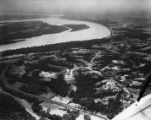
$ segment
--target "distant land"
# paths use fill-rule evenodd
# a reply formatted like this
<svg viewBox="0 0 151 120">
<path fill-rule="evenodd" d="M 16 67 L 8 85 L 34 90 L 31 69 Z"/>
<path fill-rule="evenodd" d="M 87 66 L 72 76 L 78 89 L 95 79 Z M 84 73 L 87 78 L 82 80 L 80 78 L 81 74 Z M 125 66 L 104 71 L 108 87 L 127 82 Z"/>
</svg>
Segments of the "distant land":
<svg viewBox="0 0 151 120">
<path fill-rule="evenodd" d="M 74 31 L 82 30 L 85 29 L 89 28 L 89 26 L 84 24 L 75 24 L 77 25 L 71 24 L 64 24 L 66 25 L 62 25 L 68 27 L 72 29 L 71 32 Z"/>
<path fill-rule="evenodd" d="M 22 20 L 20 19 L 24 20 L 27 19 L 40 18 L 46 18 L 50 16 L 48 15 L 15 15 L 11 14 L 13 15 L 0 15 L 0 20 Z"/>
<path fill-rule="evenodd" d="M 12 22 L 0 23 L 0 45 L 13 43 L 16 42 L 22 41 L 28 38 L 35 37 L 35 36 L 39 36 L 47 34 L 52 34 L 57 33 L 68 30 L 68 28 L 63 27 L 65 26 L 54 25 L 50 25 L 46 23 L 44 23 L 40 21 L 27 21 L 25 22 Z"/>
</svg>

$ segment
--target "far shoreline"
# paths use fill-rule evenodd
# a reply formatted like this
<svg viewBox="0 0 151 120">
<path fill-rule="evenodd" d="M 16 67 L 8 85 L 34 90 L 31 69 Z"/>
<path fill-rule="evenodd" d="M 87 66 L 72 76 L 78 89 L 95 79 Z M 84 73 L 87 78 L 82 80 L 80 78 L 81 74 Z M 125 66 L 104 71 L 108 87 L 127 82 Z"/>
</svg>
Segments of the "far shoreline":
<svg viewBox="0 0 151 120">
<path fill-rule="evenodd" d="M 37 46 L 33 46 L 25 47 L 21 48 L 13 49 L 4 50 L 0 51 L 2 53 L 8 51 L 14 51 L 24 49 L 30 49 L 34 48 L 47 46 L 51 45 L 52 47 L 52 45 L 61 44 L 70 43 L 74 42 L 74 43 L 78 42 L 82 42 L 85 41 L 83 42 L 88 41 L 97 40 L 97 39 L 101 40 L 106 38 L 110 38 L 111 37 L 113 32 L 111 28 L 107 26 L 106 26 L 103 24 L 98 23 L 94 23 L 94 24 L 98 24 L 106 28 L 110 31 L 110 34 L 108 36 L 100 38 L 89 39 L 83 40 L 76 40 L 66 41 L 55 43 L 43 45 Z M 84 21 L 84 22 L 92 24 L 91 23 L 93 24 L 93 22 L 89 21 L 91 22 L 87 21 Z M 83 22 L 83 20 L 73 20 L 75 21 L 79 21 Z M 71 20 L 73 19 L 68 19 L 66 19 L 70 21 Z M 62 17 L 61 18 L 65 19 L 67 18 Z M 29 19 L 31 20 L 26 20 L 29 21 L 34 19 Z"/>
</svg>

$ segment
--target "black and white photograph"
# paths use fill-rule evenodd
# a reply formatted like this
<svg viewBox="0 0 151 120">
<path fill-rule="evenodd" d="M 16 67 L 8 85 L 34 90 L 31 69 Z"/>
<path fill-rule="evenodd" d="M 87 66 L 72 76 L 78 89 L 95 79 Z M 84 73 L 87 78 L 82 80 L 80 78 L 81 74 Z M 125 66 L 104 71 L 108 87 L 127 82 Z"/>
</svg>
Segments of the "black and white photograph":
<svg viewBox="0 0 151 120">
<path fill-rule="evenodd" d="M 151 120 L 151 0 L 0 0 L 0 120 Z"/>
</svg>

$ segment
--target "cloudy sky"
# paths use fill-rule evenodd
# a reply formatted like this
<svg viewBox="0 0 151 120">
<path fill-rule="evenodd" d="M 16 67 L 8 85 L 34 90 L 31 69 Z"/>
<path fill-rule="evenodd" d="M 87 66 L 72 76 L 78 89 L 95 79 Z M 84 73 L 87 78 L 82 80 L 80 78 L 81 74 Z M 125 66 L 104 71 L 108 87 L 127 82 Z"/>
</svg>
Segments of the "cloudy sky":
<svg viewBox="0 0 151 120">
<path fill-rule="evenodd" d="M 0 14 L 27 14 L 44 13 L 48 13 L 52 14 L 57 13 L 63 14 L 68 13 L 75 13 L 80 14 L 78 13 L 90 14 L 88 13 L 95 14 L 113 13 L 117 13 L 134 12 L 134 13 L 140 11 L 151 11 L 151 0 L 0 0 Z"/>
</svg>

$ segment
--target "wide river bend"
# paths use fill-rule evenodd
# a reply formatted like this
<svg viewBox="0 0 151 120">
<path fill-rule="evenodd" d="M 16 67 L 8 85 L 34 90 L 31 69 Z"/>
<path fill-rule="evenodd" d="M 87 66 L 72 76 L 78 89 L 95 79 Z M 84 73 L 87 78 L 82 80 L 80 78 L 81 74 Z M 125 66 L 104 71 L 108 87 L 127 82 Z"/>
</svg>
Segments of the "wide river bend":
<svg viewBox="0 0 151 120">
<path fill-rule="evenodd" d="M 61 26 L 65 24 L 84 24 L 89 26 L 89 28 L 87 29 L 80 30 L 71 32 L 70 29 L 66 31 L 64 31 L 60 33 L 51 34 L 43 35 L 35 37 L 25 39 L 25 41 L 18 42 L 4 45 L 0 45 L 0 51 L 10 50 L 22 48 L 37 46 L 52 44 L 61 43 L 61 42 L 78 41 L 82 41 L 86 40 L 99 39 L 104 38 L 110 36 L 111 32 L 108 28 L 100 24 L 84 21 L 72 20 L 66 19 L 59 17 L 51 17 L 47 18 L 32 19 L 26 20 L 16 20 L 4 21 L 0 21 L 0 23 L 7 22 L 14 22 L 31 21 L 41 21 L 47 23 L 51 25 L 59 25 Z"/>
</svg>

